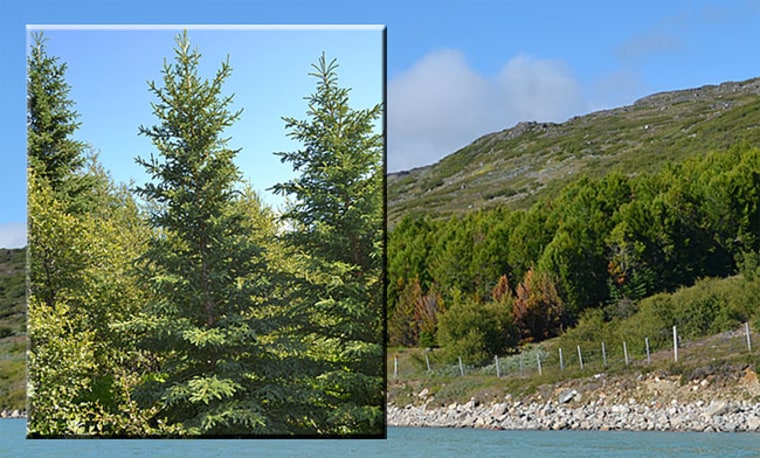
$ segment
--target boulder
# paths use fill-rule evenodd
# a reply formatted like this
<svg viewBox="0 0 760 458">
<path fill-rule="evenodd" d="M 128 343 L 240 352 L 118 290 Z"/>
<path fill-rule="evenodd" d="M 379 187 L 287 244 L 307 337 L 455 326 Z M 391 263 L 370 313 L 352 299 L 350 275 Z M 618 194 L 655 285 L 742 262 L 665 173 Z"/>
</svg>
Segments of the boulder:
<svg viewBox="0 0 760 458">
<path fill-rule="evenodd" d="M 760 430 L 760 417 L 753 415 L 748 417 L 746 421 L 747 429 L 749 431 L 758 431 L 759 428 Z"/>
<path fill-rule="evenodd" d="M 559 394 L 558 401 L 560 404 L 564 404 L 569 402 L 573 400 L 579 393 L 574 389 L 564 390 L 560 395 Z"/>
<path fill-rule="evenodd" d="M 729 406 L 727 402 L 719 400 L 717 401 L 713 400 L 704 410 L 703 415 L 707 417 L 712 417 L 722 415 L 728 412 Z"/>
<path fill-rule="evenodd" d="M 630 408 L 628 406 L 622 405 L 613 405 L 611 409 L 612 412 L 618 414 L 627 414 L 630 412 Z"/>
</svg>

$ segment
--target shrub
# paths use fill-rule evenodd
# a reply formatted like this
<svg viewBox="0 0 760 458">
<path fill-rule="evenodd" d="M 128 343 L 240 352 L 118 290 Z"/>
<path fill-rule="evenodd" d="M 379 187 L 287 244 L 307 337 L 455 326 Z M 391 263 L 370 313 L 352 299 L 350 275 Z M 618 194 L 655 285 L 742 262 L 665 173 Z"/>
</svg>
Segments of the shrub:
<svg viewBox="0 0 760 458">
<path fill-rule="evenodd" d="M 661 293 L 652 296 L 641 301 L 639 305 L 639 312 L 627 319 L 620 322 L 616 333 L 619 340 L 628 342 L 629 348 L 633 345 L 635 349 L 639 346 L 643 347 L 645 339 L 649 337 L 651 345 L 658 346 L 667 344 L 670 335 L 670 330 L 675 322 L 673 299 L 671 294 Z"/>
<path fill-rule="evenodd" d="M 438 341 L 445 350 L 446 357 L 450 361 L 454 361 L 461 356 L 463 361 L 468 364 L 482 363 L 498 354 L 503 354 L 515 348 L 518 340 L 518 332 L 511 315 L 509 306 L 502 303 L 496 303 L 490 302 L 483 304 L 473 300 L 466 300 L 456 297 L 451 307 L 440 317 L 437 336 Z"/>
</svg>

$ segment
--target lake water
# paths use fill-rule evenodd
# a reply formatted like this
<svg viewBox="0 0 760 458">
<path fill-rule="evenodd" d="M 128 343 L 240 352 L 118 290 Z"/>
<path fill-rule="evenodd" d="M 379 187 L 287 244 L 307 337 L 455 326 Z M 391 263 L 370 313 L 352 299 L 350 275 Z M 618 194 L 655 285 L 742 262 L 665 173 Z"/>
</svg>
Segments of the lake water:
<svg viewBox="0 0 760 458">
<path fill-rule="evenodd" d="M 760 434 L 722 433 L 601 432 L 597 431 L 500 431 L 462 429 L 388 428 L 388 440 L 25 440 L 25 420 L 0 420 L 0 457 L 102 457 L 113 458 L 149 456 L 153 458 L 186 457 L 222 457 L 226 458 L 259 456 L 270 457 L 385 457 L 581 457 L 585 458 L 598 457 L 756 457 L 760 456 Z"/>
</svg>

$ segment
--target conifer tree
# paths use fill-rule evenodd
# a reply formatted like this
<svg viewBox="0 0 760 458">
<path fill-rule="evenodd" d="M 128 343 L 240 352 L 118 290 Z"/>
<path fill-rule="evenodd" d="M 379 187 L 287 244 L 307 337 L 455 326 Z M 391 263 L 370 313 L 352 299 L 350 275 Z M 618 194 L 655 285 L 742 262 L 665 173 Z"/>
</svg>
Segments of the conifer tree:
<svg viewBox="0 0 760 458">
<path fill-rule="evenodd" d="M 191 50 L 187 32 L 178 36 L 173 63 L 164 62 L 162 88 L 150 81 L 148 87 L 158 100 L 151 105 L 158 124 L 151 127 L 140 126 L 140 133 L 151 140 L 159 155 L 136 159 L 154 179 L 136 191 L 154 207 L 150 219 L 154 232 L 144 259 L 146 264 L 145 275 L 157 299 L 147 306 L 146 313 L 130 324 L 134 329 L 143 331 L 142 345 L 160 355 L 162 363 L 155 376 L 135 394 L 142 402 L 162 407 L 161 414 L 174 424 L 181 424 L 189 434 L 231 434 L 286 433 L 288 413 L 278 409 L 278 400 L 286 398 L 285 387 L 277 382 L 277 355 L 261 344 L 260 336 L 278 322 L 260 320 L 270 288 L 263 249 L 249 233 L 255 229 L 247 217 L 250 212 L 239 200 L 240 193 L 237 189 L 241 175 L 233 160 L 239 150 L 230 148 L 222 132 L 238 119 L 241 111 L 230 112 L 233 96 L 222 96 L 222 85 L 231 72 L 230 63 L 224 62 L 211 81 L 198 75 L 199 50 Z"/>
<path fill-rule="evenodd" d="M 274 187 L 275 192 L 290 197 L 293 201 L 283 216 L 291 228 L 283 237 L 293 252 L 292 261 L 300 263 L 301 271 L 296 280 L 291 303 L 308 318 L 301 328 L 306 340 L 312 343 L 312 355 L 323 368 L 315 380 L 323 395 L 310 416 L 322 434 L 382 434 L 384 427 L 383 289 L 383 245 L 384 241 L 382 151 L 382 137 L 373 133 L 373 123 L 381 114 L 380 104 L 362 111 L 349 108 L 349 89 L 338 87 L 337 60 L 328 61 L 323 53 L 310 74 L 318 79 L 316 92 L 306 99 L 308 103 L 307 120 L 283 117 L 289 136 L 303 145 L 300 151 L 277 153 L 283 162 L 290 163 L 299 176 Z"/>
<path fill-rule="evenodd" d="M 47 54 L 45 36 L 41 32 L 32 34 L 33 43 L 27 62 L 27 150 L 29 166 L 35 170 L 35 177 L 48 181 L 57 197 L 69 202 L 69 207 L 73 209 L 86 203 L 74 199 L 90 184 L 89 179 L 75 172 L 80 172 L 85 163 L 84 143 L 73 139 L 73 135 L 79 127 L 78 114 L 73 108 L 74 102 L 68 97 L 71 89 L 65 78 L 67 63 L 59 63 L 59 58 Z"/>
</svg>

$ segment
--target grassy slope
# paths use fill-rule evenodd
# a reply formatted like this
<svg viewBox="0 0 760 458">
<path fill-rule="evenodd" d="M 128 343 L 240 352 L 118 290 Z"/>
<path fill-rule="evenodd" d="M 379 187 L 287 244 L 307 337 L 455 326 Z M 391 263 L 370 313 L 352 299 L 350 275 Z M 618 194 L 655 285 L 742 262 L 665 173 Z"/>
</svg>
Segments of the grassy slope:
<svg viewBox="0 0 760 458">
<path fill-rule="evenodd" d="M 734 142 L 744 140 L 760 145 L 760 77 L 748 81 L 652 95 L 636 102 L 630 106 L 592 113 L 560 124 L 548 123 L 521 123 L 510 129 L 486 135 L 435 164 L 405 172 L 393 173 L 388 176 L 388 221 L 391 226 L 406 214 L 428 213 L 443 216 L 475 209 L 504 205 L 514 208 L 525 208 L 542 195 L 555 195 L 565 185 L 580 175 L 600 176 L 616 169 L 629 173 L 652 171 L 670 161 L 679 161 L 689 156 L 727 147 Z"/>
<path fill-rule="evenodd" d="M 0 249 L 0 410 L 7 409 L 24 409 L 25 403 L 25 360 L 26 340 L 25 305 L 25 249 L 10 250 L 6 249 Z"/>
</svg>

